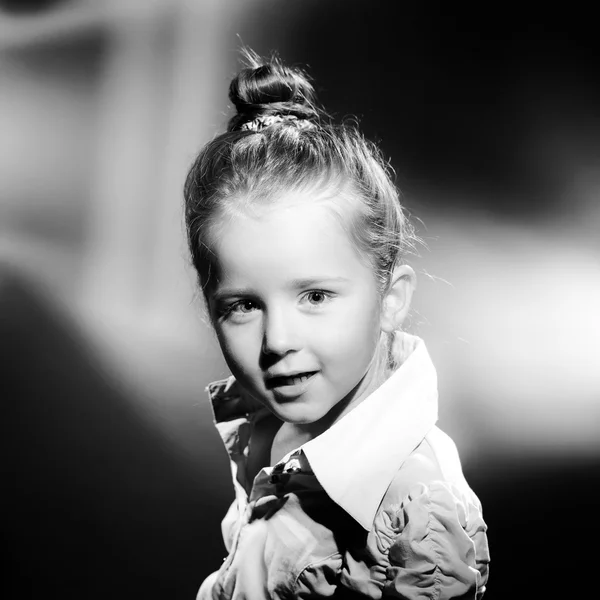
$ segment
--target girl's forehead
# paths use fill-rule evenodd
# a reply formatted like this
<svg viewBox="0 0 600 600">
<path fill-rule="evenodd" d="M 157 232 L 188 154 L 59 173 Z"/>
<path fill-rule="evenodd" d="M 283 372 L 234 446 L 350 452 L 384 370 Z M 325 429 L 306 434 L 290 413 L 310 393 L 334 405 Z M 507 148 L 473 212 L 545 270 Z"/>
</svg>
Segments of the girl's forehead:
<svg viewBox="0 0 600 600">
<path fill-rule="evenodd" d="M 277 223 L 281 224 L 294 219 L 300 219 L 304 222 L 313 221 L 316 227 L 320 224 L 336 228 L 334 221 L 341 225 L 344 231 L 348 231 L 355 218 L 360 201 L 348 186 L 335 186 L 324 184 L 303 189 L 284 190 L 263 195 L 259 193 L 239 194 L 227 199 L 215 222 L 214 230 L 223 230 L 229 224 L 237 220 L 261 224 L 266 228 Z"/>
<path fill-rule="evenodd" d="M 299 197 L 294 197 L 285 202 L 270 205 L 250 214 L 244 212 L 232 215 L 222 221 L 212 247 L 219 278 L 234 274 L 240 275 L 266 269 L 286 276 L 292 272 L 299 278 L 311 276 L 320 271 L 331 273 L 350 273 L 361 267 L 361 258 L 350 235 L 329 204 L 325 202 L 311 202 Z"/>
<path fill-rule="evenodd" d="M 260 246 L 262 241 L 277 241 L 283 244 L 296 238 L 310 240 L 336 238 L 337 242 L 346 237 L 346 231 L 329 202 L 316 202 L 300 198 L 290 198 L 283 202 L 262 205 L 254 207 L 250 210 L 237 211 L 221 222 L 220 227 L 220 239 L 233 237 L 250 242 L 254 240 L 253 245 Z"/>
</svg>

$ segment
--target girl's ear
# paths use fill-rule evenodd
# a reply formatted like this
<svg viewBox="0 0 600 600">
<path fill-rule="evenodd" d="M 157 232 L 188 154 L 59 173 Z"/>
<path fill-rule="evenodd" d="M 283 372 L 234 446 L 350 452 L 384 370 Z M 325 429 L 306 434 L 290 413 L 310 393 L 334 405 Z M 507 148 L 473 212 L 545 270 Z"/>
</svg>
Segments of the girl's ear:
<svg viewBox="0 0 600 600">
<path fill-rule="evenodd" d="M 409 265 L 398 265 L 393 271 L 389 288 L 383 299 L 383 304 L 381 316 L 381 329 L 388 334 L 400 329 L 409 311 L 413 292 L 416 286 L 416 276 L 414 271 Z"/>
</svg>

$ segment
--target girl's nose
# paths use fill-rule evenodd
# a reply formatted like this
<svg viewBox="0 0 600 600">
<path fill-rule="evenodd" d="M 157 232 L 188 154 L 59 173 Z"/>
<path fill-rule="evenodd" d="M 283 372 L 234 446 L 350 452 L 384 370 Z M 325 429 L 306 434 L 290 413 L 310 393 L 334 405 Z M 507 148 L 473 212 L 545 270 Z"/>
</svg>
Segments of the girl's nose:
<svg viewBox="0 0 600 600">
<path fill-rule="evenodd" d="M 300 346 L 300 336 L 297 328 L 290 317 L 285 315 L 283 311 L 267 313 L 264 318 L 263 347 L 263 352 L 267 354 L 284 355 L 290 352 L 299 350 Z"/>
</svg>

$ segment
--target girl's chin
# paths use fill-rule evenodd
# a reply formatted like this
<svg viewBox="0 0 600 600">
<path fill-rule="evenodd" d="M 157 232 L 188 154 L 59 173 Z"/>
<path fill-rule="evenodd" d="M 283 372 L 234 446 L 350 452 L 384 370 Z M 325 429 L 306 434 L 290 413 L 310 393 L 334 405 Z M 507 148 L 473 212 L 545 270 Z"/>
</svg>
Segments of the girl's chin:
<svg viewBox="0 0 600 600">
<path fill-rule="evenodd" d="M 271 409 L 274 414 L 284 422 L 295 425 L 309 425 L 319 421 L 326 415 L 316 412 L 308 411 L 306 406 L 280 406 L 272 406 Z"/>
</svg>

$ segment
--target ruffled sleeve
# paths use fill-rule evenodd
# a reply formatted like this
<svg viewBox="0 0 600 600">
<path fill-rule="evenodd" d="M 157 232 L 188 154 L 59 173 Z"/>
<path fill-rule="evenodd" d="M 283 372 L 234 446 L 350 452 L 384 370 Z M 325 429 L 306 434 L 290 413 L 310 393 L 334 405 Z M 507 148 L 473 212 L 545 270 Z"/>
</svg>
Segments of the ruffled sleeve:
<svg viewBox="0 0 600 600">
<path fill-rule="evenodd" d="M 433 482 L 427 486 L 423 484 L 415 485 L 392 516 L 393 528 L 395 532 L 388 554 L 390 566 L 387 571 L 387 579 L 383 592 L 384 597 L 412 600 L 480 599 L 484 594 L 488 576 L 489 553 L 486 534 L 487 527 L 482 517 L 481 507 L 475 495 L 466 495 L 453 485 L 442 482 Z"/>
</svg>

